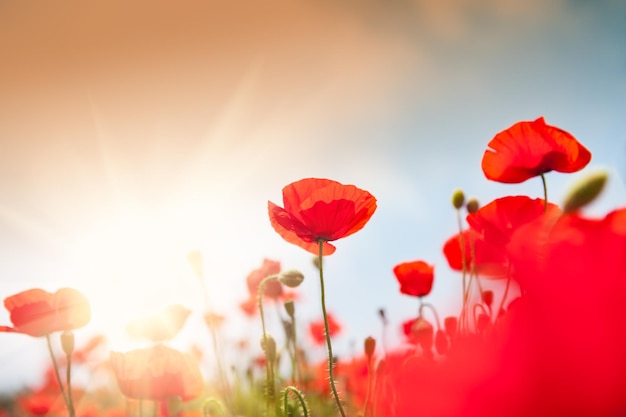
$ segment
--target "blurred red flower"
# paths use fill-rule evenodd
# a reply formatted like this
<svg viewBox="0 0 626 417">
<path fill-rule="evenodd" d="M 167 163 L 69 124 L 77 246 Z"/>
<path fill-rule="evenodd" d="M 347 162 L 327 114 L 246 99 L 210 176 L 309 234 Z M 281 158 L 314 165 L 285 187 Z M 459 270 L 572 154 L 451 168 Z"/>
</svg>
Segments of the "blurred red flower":
<svg viewBox="0 0 626 417">
<path fill-rule="evenodd" d="M 137 338 L 145 338 L 154 342 L 158 342 L 171 339 L 181 330 L 191 312 L 190 310 L 181 305 L 170 305 L 153 314 L 133 320 L 127 325 L 126 329 L 130 336 Z"/>
<path fill-rule="evenodd" d="M 53 368 L 50 367 L 44 370 L 44 378 L 42 384 L 31 390 L 23 392 L 17 395 L 16 400 L 16 407 L 27 415 L 38 416 L 43 416 L 66 415 L 67 411 L 66 404 L 64 400 Z M 83 399 L 84 391 L 78 388 L 72 388 L 72 397 L 76 400 Z"/>
<path fill-rule="evenodd" d="M 421 317 L 416 319 L 410 319 L 402 323 L 402 330 L 409 343 L 421 346 L 424 352 L 430 352 L 433 345 L 434 337 L 434 329 L 431 323 Z"/>
<path fill-rule="evenodd" d="M 388 353 L 378 381 L 377 403 L 380 415 L 404 417 L 408 415 L 481 417 L 570 416 L 613 416 L 626 415 L 626 335 L 623 331 L 626 314 L 626 208 L 611 212 L 601 219 L 589 219 L 576 214 L 562 214 L 557 217 L 541 216 L 515 229 L 511 235 L 507 247 L 512 267 L 525 290 L 492 325 L 480 335 L 460 334 L 451 339 L 446 358 L 435 362 L 424 361 L 413 352 Z"/>
<path fill-rule="evenodd" d="M 466 219 L 471 228 L 463 232 L 463 239 L 465 262 L 465 267 L 470 270 L 472 263 L 472 254 L 474 254 L 474 265 L 477 273 L 486 278 L 504 278 L 508 276 L 510 264 L 507 246 L 513 234 L 521 227 L 541 217 L 547 221 L 556 219 L 561 213 L 560 209 L 554 204 L 548 203 L 547 209 L 543 208 L 545 204 L 543 199 L 532 199 L 526 196 L 509 196 L 497 199 L 482 207 L 477 211 L 468 215 Z M 462 270 L 462 260 L 459 234 L 447 240 L 444 246 L 444 253 L 451 268 L 455 270 Z"/>
<path fill-rule="evenodd" d="M 0 326 L 0 331 L 21 333 L 30 335 L 35 337 L 44 336 L 53 332 L 72 330 L 84 326 L 91 320 L 91 310 L 87 298 L 77 290 L 70 288 L 63 288 L 54 293 L 50 293 L 44 290 L 35 288 L 24 291 L 6 298 L 4 304 L 9 313 L 13 327 Z"/>
<path fill-rule="evenodd" d="M 490 141 L 482 159 L 482 168 L 486 177 L 491 180 L 506 183 L 520 183 L 528 179 L 554 170 L 560 172 L 569 173 L 579 171 L 587 165 L 591 158 L 591 153 L 584 147 L 569 133 L 556 127 L 546 124 L 542 116 L 534 121 L 525 121 L 519 122 L 499 133 Z"/>
<path fill-rule="evenodd" d="M 432 266 L 423 261 L 414 261 L 412 262 L 407 262 L 396 265 L 393 269 L 393 271 L 400 285 L 400 292 L 407 295 L 420 297 L 428 295 L 431 291 L 434 278 L 434 266 Z"/>
<path fill-rule="evenodd" d="M 283 187 L 283 199 L 284 209 L 271 202 L 267 202 L 270 220 L 273 227 L 286 241 L 299 246 L 318 256 L 319 249 L 318 242 L 323 241 L 323 255 L 329 255 L 335 252 L 335 247 L 327 242 L 349 236 L 362 229 L 369 220 L 376 209 L 376 199 L 368 192 L 351 185 L 346 185 L 328 179 L 306 178 Z"/>
<path fill-rule="evenodd" d="M 240 303 L 239 306 L 241 310 L 246 316 L 251 317 L 255 316 L 258 310 L 257 306 L 258 306 L 256 298 L 250 296 L 248 299 Z"/>
<path fill-rule="evenodd" d="M 113 371 L 121 391 L 126 397 L 138 399 L 163 400 L 177 396 L 186 401 L 196 398 L 203 392 L 204 384 L 198 365 L 191 355 L 186 355 L 174 349 L 160 344 L 150 348 L 134 350 L 127 353 L 111 352 L 110 361 Z"/>
<path fill-rule="evenodd" d="M 266 278 L 270 276 L 279 274 L 281 271 L 281 266 L 280 262 L 268 259 L 264 259 L 261 267 L 250 272 L 246 279 L 248 289 L 251 299 L 256 299 L 258 296 L 258 291 L 262 281 Z M 269 280 L 264 287 L 264 296 L 276 300 L 280 298 L 283 292 L 283 287 L 279 280 Z"/>
<path fill-rule="evenodd" d="M 497 279 L 506 277 L 508 269 L 508 259 L 504 248 L 497 246 L 490 245 L 479 233 L 471 229 L 468 229 L 459 234 L 453 236 L 444 243 L 443 251 L 450 268 L 457 271 L 462 271 L 465 264 L 466 272 L 469 272 L 473 261 L 476 272 L 483 277 Z M 463 252 L 461 249 L 461 239 L 463 243 Z M 463 258 L 465 258 L 465 262 L 463 265 Z"/>
<path fill-rule="evenodd" d="M 309 323 L 309 333 L 316 345 L 322 345 L 326 342 L 325 335 L 325 328 L 323 319 Z M 329 331 L 329 336 L 331 337 L 339 333 L 342 329 L 341 325 L 337 322 L 332 314 L 328 313 L 327 315 Z"/>
<path fill-rule="evenodd" d="M 558 206 L 554 204 L 549 203 L 546 209 L 544 199 L 532 199 L 526 196 L 506 196 L 508 197 L 499 198 L 482 207 L 477 211 L 467 215 L 467 221 L 470 227 L 481 235 L 486 242 L 491 245 L 497 247 L 505 247 L 509 242 L 513 234 L 519 227 L 532 221 L 542 216 L 547 216 L 551 218 L 556 218 L 561 212 Z"/>
</svg>

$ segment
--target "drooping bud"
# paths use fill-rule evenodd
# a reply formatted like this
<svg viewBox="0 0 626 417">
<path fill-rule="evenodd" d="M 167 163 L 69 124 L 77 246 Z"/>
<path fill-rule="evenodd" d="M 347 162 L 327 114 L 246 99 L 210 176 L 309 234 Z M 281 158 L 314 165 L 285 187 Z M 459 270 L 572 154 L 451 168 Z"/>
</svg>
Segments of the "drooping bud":
<svg viewBox="0 0 626 417">
<path fill-rule="evenodd" d="M 477 212 L 480 207 L 478 200 L 475 198 L 470 198 L 468 201 L 466 206 L 467 212 L 471 214 Z"/>
<path fill-rule="evenodd" d="M 302 283 L 304 279 L 304 275 L 300 271 L 296 270 L 289 270 L 279 274 L 279 279 L 282 284 L 288 287 L 292 288 L 296 288 Z"/>
<path fill-rule="evenodd" d="M 465 198 L 463 191 L 459 189 L 458 189 L 454 191 L 452 198 L 452 203 L 455 209 L 459 209 L 464 206 Z"/>
<path fill-rule="evenodd" d="M 569 213 L 577 211 L 595 200 L 605 187 L 608 177 L 607 172 L 597 172 L 587 176 L 581 180 L 571 188 L 563 204 L 563 213 Z"/>
<path fill-rule="evenodd" d="M 74 350 L 75 342 L 75 340 L 73 332 L 69 331 L 64 331 L 60 336 L 62 348 L 64 352 L 68 357 L 71 356 Z"/>
<path fill-rule="evenodd" d="M 364 351 L 367 358 L 370 359 L 374 353 L 375 351 L 376 345 L 376 341 L 373 337 L 369 336 L 365 339 L 364 344 Z"/>
<path fill-rule="evenodd" d="M 276 359 L 276 343 L 274 339 L 271 335 L 267 335 L 261 339 L 261 346 L 265 354 L 266 360 L 271 363 L 274 363 Z"/>
<path fill-rule="evenodd" d="M 456 337 L 457 333 L 458 320 L 457 317 L 453 316 L 449 316 L 444 319 L 444 325 L 445 331 L 448 336 L 450 339 L 454 339 Z"/>
<path fill-rule="evenodd" d="M 289 300 L 284 302 L 284 306 L 285 310 L 289 316 L 292 320 L 294 319 L 295 311 L 295 307 L 294 302 L 293 300 Z"/>
</svg>

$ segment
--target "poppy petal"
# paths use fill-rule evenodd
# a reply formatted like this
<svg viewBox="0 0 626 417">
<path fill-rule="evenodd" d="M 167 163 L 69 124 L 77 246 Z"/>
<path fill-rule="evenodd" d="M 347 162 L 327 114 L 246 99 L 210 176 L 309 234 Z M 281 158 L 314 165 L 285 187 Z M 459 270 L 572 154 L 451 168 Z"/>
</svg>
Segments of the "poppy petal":
<svg viewBox="0 0 626 417">
<path fill-rule="evenodd" d="M 485 175 L 488 179 L 504 183 L 518 183 L 553 170 L 566 173 L 577 172 L 586 166 L 591 158 L 591 153 L 583 146 L 569 133 L 559 128 L 547 125 L 542 117 L 532 121 L 519 122 L 499 133 L 488 143 L 489 149 L 485 151 L 482 162 L 482 168 Z"/>
<path fill-rule="evenodd" d="M 303 239 L 302 235 L 307 236 L 308 234 L 305 228 L 284 209 L 268 201 L 268 211 L 271 224 L 276 232 L 285 240 L 302 248 L 315 255 L 319 255 L 319 246 L 318 242 L 313 241 L 308 237 Z M 335 252 L 335 247 L 327 242 L 323 242 L 323 255 L 330 255 Z"/>
</svg>

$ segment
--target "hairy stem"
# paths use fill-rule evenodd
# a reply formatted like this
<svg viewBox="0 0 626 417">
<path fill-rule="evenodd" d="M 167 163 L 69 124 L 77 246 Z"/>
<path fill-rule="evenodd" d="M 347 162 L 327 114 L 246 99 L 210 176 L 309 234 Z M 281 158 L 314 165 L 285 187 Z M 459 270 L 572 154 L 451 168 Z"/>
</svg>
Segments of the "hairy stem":
<svg viewBox="0 0 626 417">
<path fill-rule="evenodd" d="M 325 294 L 323 272 L 323 241 L 319 239 L 319 250 L 318 254 L 319 264 L 319 271 L 321 295 L 321 304 L 325 330 L 325 335 L 328 353 L 328 371 L 331 390 L 340 413 L 342 417 L 346 417 L 336 388 L 333 373 L 333 356 L 327 315 L 325 303 Z"/>
</svg>

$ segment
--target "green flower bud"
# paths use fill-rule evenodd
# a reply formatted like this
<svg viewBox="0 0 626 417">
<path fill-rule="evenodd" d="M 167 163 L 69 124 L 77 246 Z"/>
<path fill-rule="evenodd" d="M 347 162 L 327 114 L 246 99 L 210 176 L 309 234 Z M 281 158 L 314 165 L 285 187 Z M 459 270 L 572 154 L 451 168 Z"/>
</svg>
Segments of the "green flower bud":
<svg viewBox="0 0 626 417">
<path fill-rule="evenodd" d="M 69 331 L 64 331 L 60 336 L 62 348 L 64 352 L 67 356 L 71 356 L 73 352 L 75 344 L 75 340 L 73 332 Z"/>
<path fill-rule="evenodd" d="M 296 288 L 302 283 L 304 279 L 304 275 L 300 271 L 296 270 L 290 270 L 283 272 L 279 275 L 279 279 L 282 284 L 288 287 L 292 288 Z"/>
<path fill-rule="evenodd" d="M 565 213 L 569 213 L 577 211 L 590 203 L 597 198 L 604 188 L 608 178 L 608 174 L 605 172 L 597 172 L 587 176 L 574 185 L 568 194 L 563 204 L 563 210 Z"/>
<path fill-rule="evenodd" d="M 284 301 L 284 306 L 285 310 L 291 319 L 293 320 L 295 313 L 295 307 L 294 302 L 293 300 L 289 300 L 285 302 Z"/>
<path fill-rule="evenodd" d="M 463 191 L 459 189 L 458 189 L 454 191 L 452 198 L 452 203 L 455 209 L 459 209 L 464 206 L 465 198 Z"/>
</svg>

